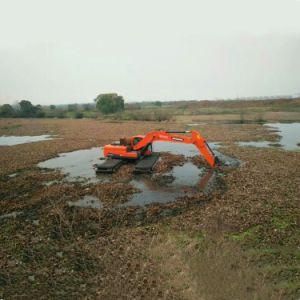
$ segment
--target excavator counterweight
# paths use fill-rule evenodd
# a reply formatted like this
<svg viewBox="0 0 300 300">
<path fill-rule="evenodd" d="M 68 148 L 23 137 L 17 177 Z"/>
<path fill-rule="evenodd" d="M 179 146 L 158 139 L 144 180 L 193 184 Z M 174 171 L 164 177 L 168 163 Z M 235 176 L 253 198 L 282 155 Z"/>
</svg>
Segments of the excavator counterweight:
<svg viewBox="0 0 300 300">
<path fill-rule="evenodd" d="M 191 131 L 152 131 L 145 135 L 139 135 L 128 138 L 121 138 L 120 142 L 109 144 L 104 146 L 104 156 L 107 160 L 102 164 L 96 165 L 96 172 L 105 173 L 114 171 L 123 164 L 129 161 L 136 161 L 135 172 L 151 172 L 158 158 L 159 154 L 152 151 L 152 144 L 157 141 L 176 143 L 193 144 L 198 149 L 200 153 L 205 159 L 212 169 L 217 165 L 218 160 L 206 141 L 200 134 L 198 131 L 193 130 Z"/>
</svg>

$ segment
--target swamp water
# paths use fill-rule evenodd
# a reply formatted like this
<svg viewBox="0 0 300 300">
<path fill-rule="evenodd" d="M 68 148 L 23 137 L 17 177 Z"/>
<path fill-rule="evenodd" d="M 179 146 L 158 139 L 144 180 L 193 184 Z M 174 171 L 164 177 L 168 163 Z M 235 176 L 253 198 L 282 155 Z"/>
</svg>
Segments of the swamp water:
<svg viewBox="0 0 300 300">
<path fill-rule="evenodd" d="M 169 172 L 163 174 L 163 183 L 159 180 L 155 180 L 155 174 L 151 175 L 134 175 L 134 178 L 128 182 L 140 191 L 133 194 L 123 206 L 131 206 L 140 205 L 142 206 L 153 203 L 165 203 L 174 201 L 178 198 L 183 196 L 189 191 L 196 191 L 199 186 L 203 186 L 203 181 L 201 184 L 201 180 L 207 172 L 206 168 L 199 168 L 188 160 L 181 166 L 176 166 Z M 73 182 L 85 182 L 89 183 L 106 182 L 110 182 L 111 174 L 96 174 L 93 165 L 101 163 L 101 158 L 103 158 L 103 148 L 95 148 L 80 150 L 67 153 L 61 153 L 58 157 L 47 160 L 38 164 L 39 168 L 60 169 L 66 176 L 66 180 Z M 190 145 L 177 143 L 155 142 L 152 149 L 156 152 L 169 152 L 173 154 L 182 154 L 189 158 L 200 154 L 194 145 Z M 84 198 L 76 202 L 68 203 L 73 206 L 101 208 L 102 205 L 99 199 Z M 213 149 L 218 148 L 218 143 L 213 143 L 209 146 Z"/>
<path fill-rule="evenodd" d="M 38 142 L 47 140 L 51 140 L 54 138 L 50 135 L 41 135 L 37 136 L 0 136 L 0 146 L 12 146 L 27 143 Z"/>
<path fill-rule="evenodd" d="M 280 137 L 279 141 L 277 142 L 260 141 L 254 142 L 255 141 L 245 142 L 238 142 L 238 145 L 242 146 L 259 147 L 265 148 L 278 147 L 288 151 L 300 150 L 300 124 L 299 122 L 297 123 L 270 123 L 264 124 L 264 126 L 268 126 L 270 130 L 271 130 L 277 133 Z"/>
</svg>

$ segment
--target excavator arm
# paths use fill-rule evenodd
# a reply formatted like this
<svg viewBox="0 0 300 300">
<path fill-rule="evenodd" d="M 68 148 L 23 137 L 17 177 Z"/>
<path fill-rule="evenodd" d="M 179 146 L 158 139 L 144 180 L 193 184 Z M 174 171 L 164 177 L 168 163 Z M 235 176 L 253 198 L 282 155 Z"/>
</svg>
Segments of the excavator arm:
<svg viewBox="0 0 300 300">
<path fill-rule="evenodd" d="M 201 136 L 199 132 L 193 130 L 191 131 L 154 131 L 149 133 L 142 139 L 133 146 L 133 150 L 138 151 L 145 149 L 151 144 L 156 141 L 174 142 L 177 143 L 193 144 L 197 147 L 199 151 L 211 167 L 215 167 L 217 163 L 217 158 L 207 143 L 205 139 Z M 190 133 L 190 135 L 182 135 L 187 133 Z"/>
</svg>

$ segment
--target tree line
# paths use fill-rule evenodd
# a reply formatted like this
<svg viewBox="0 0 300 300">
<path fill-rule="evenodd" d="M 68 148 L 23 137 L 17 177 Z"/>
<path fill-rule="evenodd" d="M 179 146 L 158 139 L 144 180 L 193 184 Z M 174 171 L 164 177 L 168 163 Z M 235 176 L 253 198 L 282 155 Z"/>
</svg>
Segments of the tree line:
<svg viewBox="0 0 300 300">
<path fill-rule="evenodd" d="M 22 100 L 15 105 L 5 104 L 0 107 L 0 117 L 9 118 L 35 118 L 54 117 L 61 118 L 70 117 L 81 118 L 85 115 L 89 116 L 89 113 L 94 112 L 100 112 L 103 114 L 111 114 L 123 111 L 125 106 L 123 97 L 115 93 L 108 94 L 101 94 L 97 96 L 94 100 L 94 104 L 70 104 L 66 106 L 58 105 L 43 106 L 39 105 L 34 105 L 28 100 Z"/>
<path fill-rule="evenodd" d="M 24 117 L 22 118 L 31 117 L 42 117 L 46 116 L 41 105 L 33 105 L 30 101 L 26 100 L 21 100 L 18 104 L 13 106 L 9 104 L 5 104 L 1 106 L 0 107 L 0 116 L 3 117 Z"/>
</svg>

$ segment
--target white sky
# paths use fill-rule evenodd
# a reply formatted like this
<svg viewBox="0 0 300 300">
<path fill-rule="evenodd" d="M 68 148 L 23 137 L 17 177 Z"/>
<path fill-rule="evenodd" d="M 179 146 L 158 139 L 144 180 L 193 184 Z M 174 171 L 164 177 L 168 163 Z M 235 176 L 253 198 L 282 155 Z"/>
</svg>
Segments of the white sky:
<svg viewBox="0 0 300 300">
<path fill-rule="evenodd" d="M 251 96 L 292 94 L 300 92 L 300 0 L 125 0 L 0 0 L 0 103 L 11 103 L 23 99 L 31 100 L 35 104 L 90 102 L 101 92 L 118 92 L 128 101 L 198 99 L 208 99 Z"/>
</svg>

